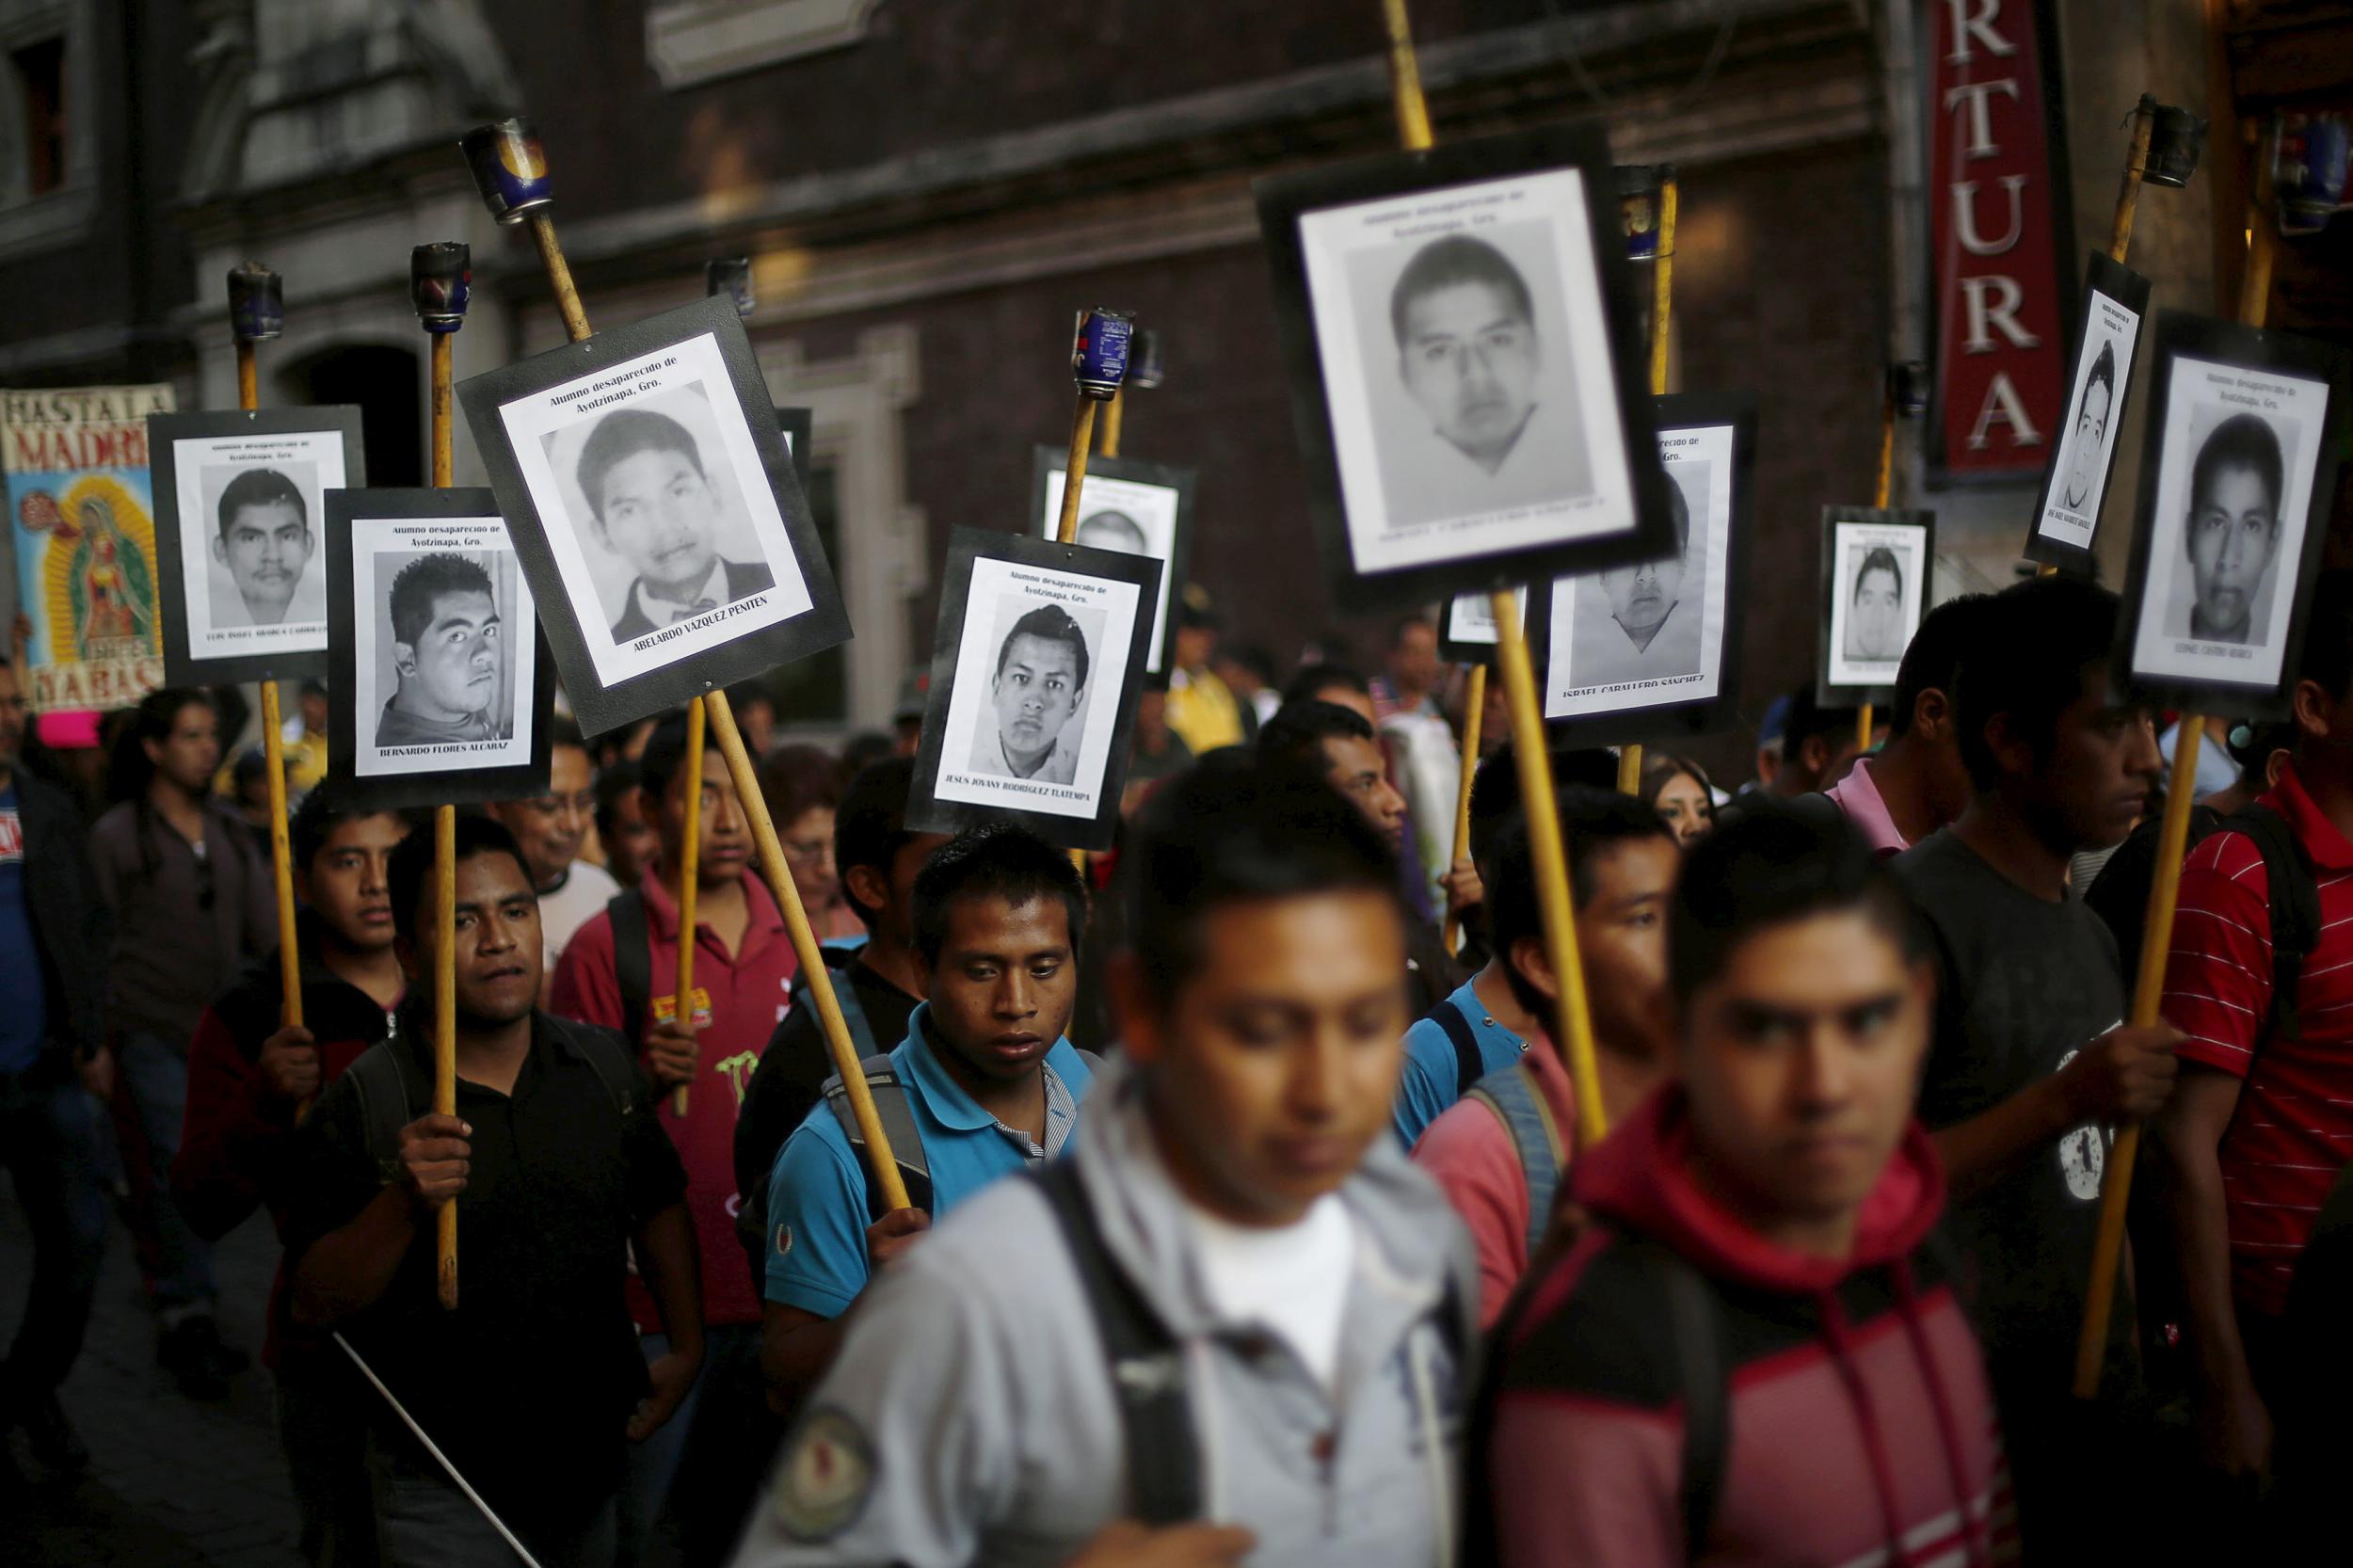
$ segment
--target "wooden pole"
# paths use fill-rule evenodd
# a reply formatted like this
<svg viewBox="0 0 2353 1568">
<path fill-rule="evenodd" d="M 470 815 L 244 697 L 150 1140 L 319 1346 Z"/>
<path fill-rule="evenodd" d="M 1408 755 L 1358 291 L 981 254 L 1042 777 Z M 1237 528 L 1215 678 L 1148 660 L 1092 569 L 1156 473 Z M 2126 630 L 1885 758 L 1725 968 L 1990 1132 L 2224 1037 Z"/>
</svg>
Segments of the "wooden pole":
<svg viewBox="0 0 2353 1568">
<path fill-rule="evenodd" d="M 2156 105 L 2153 98 L 2144 93 L 2136 107 L 2131 146 L 2114 210 L 2108 253 L 2111 259 L 2121 264 L 2125 261 L 2130 245 L 2151 140 Z"/>
<path fill-rule="evenodd" d="M 701 701 L 689 701 L 687 712 L 684 795 L 678 904 L 680 921 L 674 992 L 674 1018 L 691 1028 L 694 1020 L 693 995 L 699 849 L 705 744 L 705 711 Z M 673 1116 L 684 1120 L 689 1112 L 689 1085 L 681 1084 L 673 1091 L 670 1103 Z"/>
<path fill-rule="evenodd" d="M 1668 391 L 1673 267 L 1679 200 L 1678 182 L 1671 170 L 1661 180 L 1657 223 L 1657 248 L 1654 263 L 1654 303 L 1649 347 L 1649 381 L 1654 397 L 1663 397 Z M 1621 745 L 1618 760 L 1617 789 L 1622 793 L 1640 796 L 1644 750 L 1639 743 Z"/>
<path fill-rule="evenodd" d="M 2179 717 L 2153 877 L 2146 905 L 2143 941 L 2129 1023 L 2141 1029 L 2157 1023 L 2195 788 L 2196 765 L 2204 728 L 2203 714 L 2185 711 Z M 2113 1305 L 2140 1129 L 2137 1124 L 2119 1128 L 2104 1167 L 2100 1216 L 2073 1379 L 2073 1392 L 2081 1400 L 2097 1398 Z M 2245 221 L 2250 236 L 2238 309 L 2241 323 L 2260 328 L 2267 316 L 2271 269 L 2272 144 L 2267 134 L 2258 139 L 2255 185 Z M 2148 134 L 2146 118 L 2136 132 L 2135 166 L 2145 160 Z M 2120 213 L 2120 229 L 2129 237 L 2129 215 Z"/>
<path fill-rule="evenodd" d="M 1520 779 L 1548 958 L 1559 983 L 1554 1022 L 1555 1039 L 1564 1051 L 1578 1117 L 1580 1147 L 1590 1147 L 1607 1133 L 1607 1114 L 1600 1101 L 1594 1045 L 1575 927 L 1564 845 L 1557 811 L 1549 808 L 1555 794 L 1538 694 L 1513 589 L 1496 591 L 1492 607 L 1498 629 L 1498 664 L 1505 685 L 1516 769 Z M 1382 0 L 1401 145 L 1409 151 L 1427 150 L 1433 142 L 1412 42 L 1405 0 Z"/>
<path fill-rule="evenodd" d="M 714 690 L 702 698 L 720 749 L 751 824 L 763 873 L 777 897 L 836 1070 L 840 1076 L 878 1189 L 890 1210 L 909 1207 L 906 1192 L 849 1034 L 830 976 L 760 792 L 754 768 L 740 735 L 725 691 Z"/>
<path fill-rule="evenodd" d="M 1892 384 L 1883 394 L 1881 439 L 1874 491 L 1874 507 L 1881 509 L 1887 508 L 1891 496 L 1896 426 L 1898 415 Z M 1874 729 L 1874 705 L 1866 700 L 1859 706 L 1856 742 L 1859 751 L 1867 753 L 1871 747 Z"/>
<path fill-rule="evenodd" d="M 470 296 L 470 251 L 463 244 L 416 246 L 411 260 L 412 299 L 429 338 L 428 400 L 430 472 L 434 488 L 454 486 L 453 336 L 461 324 Z M 434 811 L 435 918 L 432 1110 L 439 1115 L 456 1115 L 456 928 L 455 924 L 456 808 L 442 803 Z M 455 1311 L 459 1302 L 457 1250 L 458 1202 L 454 1198 L 440 1206 L 436 1214 L 436 1271 L 438 1301 L 443 1309 Z"/>
<path fill-rule="evenodd" d="M 1466 696 L 1466 707 L 1462 734 L 1462 753 L 1452 859 L 1458 862 L 1470 856 L 1470 819 L 1472 793 L 1478 766 L 1487 684 L 1487 666 L 1482 663 L 1472 665 Z M 1445 943 L 1449 955 L 1460 952 L 1463 923 L 1458 913 L 1449 912 L 1445 922 Z"/>
<path fill-rule="evenodd" d="M 255 344 L 240 340 L 235 346 L 240 408 L 248 412 L 258 408 L 258 376 Z"/>
<path fill-rule="evenodd" d="M 1113 395 L 1104 409 L 1101 424 L 1101 456 L 1114 459 L 1119 456 L 1124 425 L 1124 388 Z"/>
<path fill-rule="evenodd" d="M 712 691 L 702 699 L 754 837 L 763 873 L 783 912 L 801 974 L 807 979 L 827 1046 L 866 1146 L 868 1165 L 888 1209 L 909 1207 L 905 1188 L 874 1105 L 819 945 L 782 852 L 752 764 L 723 691 Z M 587 339 L 591 329 L 545 207 L 526 213 L 571 342 Z M 495 215 L 500 206 L 485 192 Z"/>
<path fill-rule="evenodd" d="M 1067 453 L 1065 481 L 1057 524 L 1057 542 L 1066 545 L 1075 543 L 1081 493 L 1098 400 L 1082 393 L 1078 396 Z M 1106 456 L 1116 456 L 1119 397 L 1114 393 L 1106 421 Z M 1067 853 L 1083 879 L 1088 870 L 1086 851 L 1074 849 Z"/>
</svg>

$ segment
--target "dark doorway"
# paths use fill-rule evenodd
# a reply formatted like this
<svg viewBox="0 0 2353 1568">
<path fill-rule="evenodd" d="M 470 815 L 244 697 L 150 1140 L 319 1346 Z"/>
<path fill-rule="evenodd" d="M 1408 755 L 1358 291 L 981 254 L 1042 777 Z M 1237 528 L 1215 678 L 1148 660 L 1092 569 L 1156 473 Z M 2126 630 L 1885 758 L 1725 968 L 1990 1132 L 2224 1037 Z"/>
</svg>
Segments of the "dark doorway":
<svg viewBox="0 0 2353 1568">
<path fill-rule="evenodd" d="M 423 372 L 420 355 L 411 349 L 382 345 L 356 345 L 325 351 L 286 373 L 298 399 L 312 405 L 351 404 L 361 408 L 366 481 L 370 487 L 412 487 L 425 484 Z"/>
</svg>

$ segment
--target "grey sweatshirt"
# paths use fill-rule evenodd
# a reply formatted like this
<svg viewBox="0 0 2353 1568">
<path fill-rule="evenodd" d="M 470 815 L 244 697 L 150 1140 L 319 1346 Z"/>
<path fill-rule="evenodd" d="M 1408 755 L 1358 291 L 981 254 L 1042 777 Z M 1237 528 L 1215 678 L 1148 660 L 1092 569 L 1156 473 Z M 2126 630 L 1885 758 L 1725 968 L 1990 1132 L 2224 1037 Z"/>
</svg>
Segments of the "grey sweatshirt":
<svg viewBox="0 0 2353 1568">
<path fill-rule="evenodd" d="M 961 1207 L 872 1288 L 833 1367 L 806 1407 L 736 1560 L 737 1568 L 824 1564 L 1054 1568 L 1128 1510 L 1125 1442 L 1094 1317 L 1050 1210 L 1031 1181 L 1006 1178 Z M 1186 1358 L 1208 1518 L 1257 1532 L 1256 1564 L 1430 1568 L 1452 1538 L 1462 1420 L 1471 1381 L 1465 1336 L 1476 1320 L 1478 1278 L 1467 1238 L 1434 1185 L 1382 1137 L 1340 1193 L 1357 1230 L 1353 1277 L 1343 1312 L 1336 1390 L 1329 1390 L 1260 1325 L 1221 1318 L 1201 1281 L 1186 1216 L 1144 1124 L 1136 1075 L 1114 1065 L 1098 1077 L 1074 1145 L 1109 1251 L 1178 1337 Z"/>
</svg>

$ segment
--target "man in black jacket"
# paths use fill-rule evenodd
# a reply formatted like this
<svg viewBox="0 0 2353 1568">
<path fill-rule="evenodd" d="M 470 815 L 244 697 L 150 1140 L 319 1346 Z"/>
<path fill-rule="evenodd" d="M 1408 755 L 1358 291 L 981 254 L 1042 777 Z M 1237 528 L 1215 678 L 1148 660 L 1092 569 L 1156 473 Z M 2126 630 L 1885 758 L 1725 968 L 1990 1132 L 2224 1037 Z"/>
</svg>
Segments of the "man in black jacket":
<svg viewBox="0 0 2353 1568">
<path fill-rule="evenodd" d="M 105 1209 L 94 1165 L 95 1122 L 86 1089 L 103 1096 L 110 1086 L 111 1060 L 105 1055 L 103 1011 L 109 923 L 95 886 L 85 830 L 69 796 L 25 775 L 17 763 L 26 713 L 15 669 L 0 659 L 0 993 L 8 1000 L 0 1009 L 0 1150 L 33 1235 L 35 1257 L 24 1317 L 0 1374 L 0 1439 L 9 1427 L 23 1426 L 36 1458 L 54 1470 L 79 1470 L 90 1457 L 63 1415 L 56 1392 L 80 1351 L 89 1316 L 104 1236 Z"/>
</svg>

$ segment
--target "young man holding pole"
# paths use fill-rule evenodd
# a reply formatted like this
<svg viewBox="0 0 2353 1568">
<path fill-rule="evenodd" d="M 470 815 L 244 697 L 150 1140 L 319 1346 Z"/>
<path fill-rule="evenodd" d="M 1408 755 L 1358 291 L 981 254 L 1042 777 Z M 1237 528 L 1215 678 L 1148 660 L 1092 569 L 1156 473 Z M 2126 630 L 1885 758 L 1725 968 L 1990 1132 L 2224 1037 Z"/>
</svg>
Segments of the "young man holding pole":
<svg viewBox="0 0 2353 1568">
<path fill-rule="evenodd" d="M 2154 1130 L 2165 1159 L 2151 1163 L 2182 1304 L 2200 1463 L 2216 1477 L 2249 1483 L 2267 1470 L 2275 1405 L 2310 1368 L 2289 1351 L 2282 1319 L 2303 1246 L 2353 1143 L 2353 576 L 2329 573 L 2316 590 L 2295 688 L 2296 754 L 2278 783 L 2256 803 L 2281 824 L 2294 850 L 2276 873 L 2257 839 L 2232 828 L 2196 844 L 2183 869 L 2165 980 L 2164 1014 L 2186 1032 L 2182 1077 Z M 2284 929 L 2317 916 L 2299 935 Z"/>
<path fill-rule="evenodd" d="M 1093 1076 L 1092 1064 L 1064 1037 L 1075 998 L 1086 908 L 1084 888 L 1067 856 L 1017 827 L 984 827 L 963 834 L 931 856 L 913 883 L 913 938 L 927 1000 L 910 1014 L 906 1037 L 885 1060 L 866 1060 L 868 1082 L 890 1089 L 904 1113 L 884 1122 L 903 1173 L 922 1161 L 921 1179 L 910 1184 L 911 1208 L 884 1212 L 838 1108 L 834 1085 L 788 1139 L 775 1162 L 769 1188 L 764 1367 L 776 1403 L 812 1384 L 835 1356 L 846 1320 L 876 1272 L 911 1247 L 930 1224 L 1000 1177 L 1060 1155 L 1076 1125 Z"/>
<path fill-rule="evenodd" d="M 1675 838 L 1656 812 L 1630 796 L 1571 786 L 1561 792 L 1558 811 L 1569 859 L 1580 955 L 1589 984 L 1602 1096 L 1612 1127 L 1655 1087 L 1664 1066 L 1668 1016 L 1666 928 L 1681 858 Z M 1481 1326 L 1494 1325 L 1550 1224 L 1553 1194 L 1566 1178 L 1575 1151 L 1576 1113 L 1572 1089 L 1557 1048 L 1540 1024 L 1525 1054 L 1492 1072 L 1433 1121 L 1413 1148 L 1414 1160 L 1434 1177 L 1473 1236 L 1481 1273 Z M 1494 854 L 1490 901 L 1500 965 L 1517 1006 L 1534 1020 L 1551 1017 L 1559 990 L 1545 955 L 1532 860 L 1524 823 L 1506 828 Z"/>
<path fill-rule="evenodd" d="M 619 1512 L 622 1562 L 634 1561 L 676 1478 L 679 1496 L 673 1513 L 682 1526 L 746 1507 L 765 1459 L 758 1373 L 761 1304 L 737 1256 L 733 1219 L 740 1201 L 731 1160 L 739 1101 L 790 996 L 797 960 L 774 898 L 758 877 L 745 874 L 752 847 L 747 821 L 715 744 L 704 756 L 696 866 L 694 1002 L 682 1022 L 674 1004 L 685 845 L 688 725 L 675 714 L 656 728 L 640 760 L 641 800 L 663 846 L 658 869 L 580 927 L 556 968 L 549 993 L 549 1012 L 635 1039 L 649 1075 L 663 1090 L 691 1084 L 684 1117 L 665 1096 L 657 1120 L 680 1149 L 700 1257 L 707 1374 L 663 1432 L 634 1449 Z M 629 1297 L 648 1362 L 658 1362 L 670 1348 L 646 1289 L 632 1281 Z M 732 1487 L 712 1486 L 731 1473 Z"/>
<path fill-rule="evenodd" d="M 1890 711 L 1888 740 L 1876 755 L 1858 759 L 1841 780 L 1823 792 L 1880 855 L 1895 856 L 1959 817 L 1973 792 L 1959 745 L 1954 695 L 1960 661 L 1974 640 L 1976 620 L 1987 596 L 1967 594 L 1939 605 L 1926 616 L 1907 646 L 1898 671 L 1895 701 Z"/>
<path fill-rule="evenodd" d="M 25 1281 L 23 1315 L 0 1373 L 0 1441 L 21 1427 L 37 1460 L 53 1472 L 71 1473 L 86 1468 L 90 1457 L 64 1413 L 56 1394 L 78 1356 L 90 1315 L 106 1230 L 105 1202 L 97 1169 L 97 1131 L 90 1095 L 104 1096 L 111 1086 L 104 1008 L 110 922 L 93 878 L 85 831 L 70 796 L 24 773 L 18 760 L 27 715 L 15 667 L 0 658 L 0 987 L 8 1002 L 0 1012 L 0 1163 L 7 1165 L 32 1244 L 33 1265 Z"/>
<path fill-rule="evenodd" d="M 1675 896 L 1671 941 L 1675 1080 L 1578 1161 L 1570 1191 L 1593 1223 L 1531 1286 L 1501 1336 L 1487 1422 L 1471 1463 L 1470 1560 L 1523 1568 L 1654 1568 L 1711 1561 L 1992 1563 L 2016 1552 L 1985 1370 L 1942 1251 L 1930 1240 L 1945 1196 L 1940 1161 L 1912 1112 L 1933 1017 L 1934 973 L 1900 889 L 1846 826 L 1767 813 L 1725 826 L 1695 846 Z"/>
<path fill-rule="evenodd" d="M 430 1032 L 412 1018 L 326 1088 L 306 1123 L 287 1224 L 296 1323 L 341 1333 L 457 1472 L 543 1563 L 610 1564 L 625 1447 L 658 1432 L 691 1387 L 702 1361 L 702 1314 L 685 1175 L 619 1038 L 538 1011 L 542 976 L 536 890 L 513 839 L 492 820 L 466 815 L 455 823 L 456 1114 L 430 1114 Z M 487 1568 L 513 1560 L 495 1530 L 410 1433 L 389 1401 L 372 1403 L 367 1464 L 386 1568 Z M 417 834 L 392 856 L 389 888 L 401 961 L 413 984 L 434 962 L 432 841 Z M 622 1288 L 632 1256 L 670 1333 L 671 1352 L 649 1369 L 640 1355 Z M 463 1301 L 454 1313 L 438 1302 L 433 1216 L 459 1197 Z"/>
<path fill-rule="evenodd" d="M 1393 860 L 1362 818 L 1296 774 L 1209 769 L 1172 782 L 1150 802 L 1126 854 L 1134 937 L 1114 980 L 1128 1060 L 1107 1073 L 1071 1158 L 1032 1179 L 1000 1182 L 947 1221 L 878 1282 L 780 1459 L 770 1499 L 736 1561 L 744 1568 L 837 1563 L 1099 1565 L 1154 1560 L 1234 1561 L 1403 1568 L 1444 1560 L 1455 1516 L 1454 1454 L 1474 1281 L 1459 1228 L 1430 1183 L 1408 1167 L 1386 1131 L 1405 1021 L 1402 924 Z M 1198 1520 L 1239 1528 L 1235 1533 L 1143 1531 Z"/>
<path fill-rule="evenodd" d="M 302 1111 L 368 1047 L 393 1034 L 406 983 L 395 951 L 389 877 L 390 856 L 411 830 L 408 820 L 395 812 L 348 808 L 338 802 L 333 785 L 322 785 L 304 798 L 291 827 L 291 861 L 306 907 L 298 924 L 305 1026 L 280 1026 L 281 981 L 275 952 L 255 962 L 203 1012 L 190 1045 L 186 1124 L 172 1171 L 173 1197 L 197 1234 L 215 1242 L 264 1206 L 282 1231 Z M 312 1562 L 370 1560 L 374 1528 L 363 1466 L 364 1410 L 353 1401 L 364 1393 L 331 1346 L 286 1332 L 283 1267 L 272 1286 L 262 1359 L 276 1374 L 279 1430 L 300 1514 L 303 1553 Z"/>
<path fill-rule="evenodd" d="M 1893 861 L 1934 936 L 1945 976 L 1919 1109 L 1950 1174 L 1955 1238 L 1974 1257 L 1977 1279 L 1976 1315 L 2005 1420 L 2025 1536 L 2041 1551 L 2096 1550 L 2132 1488 L 2131 1420 L 2137 1380 L 2129 1366 L 2131 1312 L 2114 1313 L 2105 1409 L 2079 1406 L 2067 1393 L 2091 1260 L 2110 1128 L 2153 1114 L 2172 1085 L 2177 1030 L 2124 1026 L 2127 997 L 2112 936 L 2067 882 L 2071 856 L 2121 842 L 2142 809 L 2160 765 L 2145 710 L 2115 692 L 2109 667 L 2119 605 L 2113 593 L 2070 577 L 2046 577 L 2017 585 L 1987 600 L 1958 676 L 1959 743 L 1974 793 L 1958 820 Z"/>
</svg>

